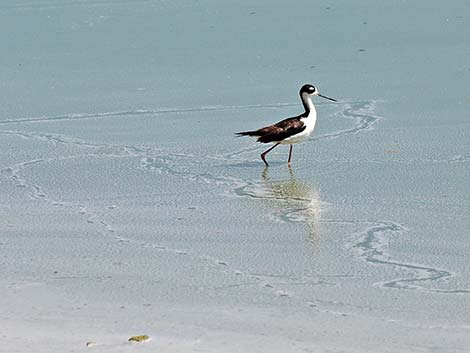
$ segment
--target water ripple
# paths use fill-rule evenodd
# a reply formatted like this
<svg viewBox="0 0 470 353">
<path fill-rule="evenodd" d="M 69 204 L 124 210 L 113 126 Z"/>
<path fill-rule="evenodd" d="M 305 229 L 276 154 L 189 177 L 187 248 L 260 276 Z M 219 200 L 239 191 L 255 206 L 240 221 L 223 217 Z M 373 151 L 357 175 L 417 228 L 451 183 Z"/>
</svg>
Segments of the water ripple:
<svg viewBox="0 0 470 353">
<path fill-rule="evenodd" d="M 405 270 L 411 273 L 410 277 L 375 283 L 385 288 L 421 290 L 432 292 L 447 293 L 470 293 L 470 289 L 438 289 L 426 287 L 420 283 L 431 282 L 435 282 L 455 277 L 454 273 L 440 268 L 394 260 L 386 251 L 389 246 L 390 240 L 403 234 L 407 229 L 403 226 L 397 223 L 388 221 L 379 221 L 375 222 L 370 222 L 369 226 L 355 236 L 356 240 L 351 246 L 357 256 L 374 265 L 383 265 Z"/>
<path fill-rule="evenodd" d="M 354 124 L 351 128 L 347 129 L 330 132 L 313 138 L 312 140 L 316 140 L 338 138 L 346 135 L 355 134 L 372 129 L 374 124 L 382 118 L 374 114 L 377 101 L 372 100 L 370 101 L 363 101 L 346 103 L 346 108 L 333 115 L 345 118 L 355 120 Z"/>
</svg>

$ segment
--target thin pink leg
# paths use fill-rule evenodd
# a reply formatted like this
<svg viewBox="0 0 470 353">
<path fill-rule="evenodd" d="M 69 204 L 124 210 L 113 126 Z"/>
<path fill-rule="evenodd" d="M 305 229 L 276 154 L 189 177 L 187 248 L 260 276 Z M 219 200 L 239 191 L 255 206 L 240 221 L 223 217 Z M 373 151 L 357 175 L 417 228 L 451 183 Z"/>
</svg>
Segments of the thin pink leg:
<svg viewBox="0 0 470 353">
<path fill-rule="evenodd" d="M 291 164 L 291 161 L 293 146 L 294 145 L 290 144 L 289 156 L 288 161 L 288 165 L 290 168 Z"/>
<path fill-rule="evenodd" d="M 281 143 L 276 143 L 275 145 L 271 147 L 267 150 L 261 154 L 261 158 L 264 162 L 266 166 L 270 166 L 269 165 L 266 160 L 265 157 L 267 154 L 268 153 L 273 149 Z"/>
</svg>

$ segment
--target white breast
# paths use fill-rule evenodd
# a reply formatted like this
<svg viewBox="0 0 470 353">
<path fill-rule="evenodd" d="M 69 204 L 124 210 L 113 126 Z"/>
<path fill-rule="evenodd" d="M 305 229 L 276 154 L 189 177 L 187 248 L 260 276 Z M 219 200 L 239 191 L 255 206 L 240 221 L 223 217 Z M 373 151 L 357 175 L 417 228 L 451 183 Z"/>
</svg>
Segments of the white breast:
<svg viewBox="0 0 470 353">
<path fill-rule="evenodd" d="M 288 138 L 287 138 L 280 143 L 283 144 L 289 144 L 298 143 L 304 141 L 313 131 L 315 127 L 317 115 L 316 114 L 315 108 L 313 106 L 313 109 L 312 109 L 307 117 L 301 118 L 301 121 L 305 124 L 306 128 L 301 132 Z"/>
</svg>

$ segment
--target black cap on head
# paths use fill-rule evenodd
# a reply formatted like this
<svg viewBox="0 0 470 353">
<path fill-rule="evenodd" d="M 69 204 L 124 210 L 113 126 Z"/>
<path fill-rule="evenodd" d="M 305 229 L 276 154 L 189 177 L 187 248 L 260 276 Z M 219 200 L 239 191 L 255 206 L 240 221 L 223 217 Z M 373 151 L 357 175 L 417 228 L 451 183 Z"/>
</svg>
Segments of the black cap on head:
<svg viewBox="0 0 470 353">
<path fill-rule="evenodd" d="M 301 87 L 300 92 L 301 94 L 304 93 L 312 94 L 316 92 L 316 88 L 312 85 L 310 84 L 306 84 Z"/>
</svg>

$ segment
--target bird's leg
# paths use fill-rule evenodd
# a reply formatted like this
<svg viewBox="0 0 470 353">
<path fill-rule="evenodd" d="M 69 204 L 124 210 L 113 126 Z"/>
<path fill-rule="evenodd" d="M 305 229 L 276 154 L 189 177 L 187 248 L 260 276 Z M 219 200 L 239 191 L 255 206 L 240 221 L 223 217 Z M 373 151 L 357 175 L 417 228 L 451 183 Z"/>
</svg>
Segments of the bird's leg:
<svg viewBox="0 0 470 353">
<path fill-rule="evenodd" d="M 265 157 L 267 154 L 268 153 L 273 149 L 281 143 L 276 143 L 275 145 L 271 147 L 267 150 L 261 154 L 261 158 L 264 162 L 266 166 L 270 166 L 269 165 L 266 160 Z"/>
<path fill-rule="evenodd" d="M 290 144 L 289 156 L 288 161 L 288 165 L 290 168 L 291 164 L 291 161 L 293 146 L 294 145 Z"/>
</svg>

